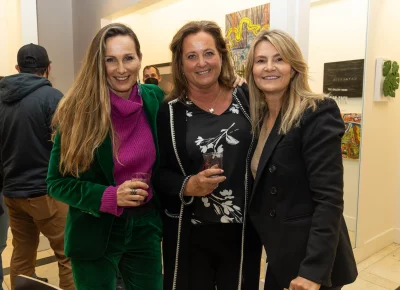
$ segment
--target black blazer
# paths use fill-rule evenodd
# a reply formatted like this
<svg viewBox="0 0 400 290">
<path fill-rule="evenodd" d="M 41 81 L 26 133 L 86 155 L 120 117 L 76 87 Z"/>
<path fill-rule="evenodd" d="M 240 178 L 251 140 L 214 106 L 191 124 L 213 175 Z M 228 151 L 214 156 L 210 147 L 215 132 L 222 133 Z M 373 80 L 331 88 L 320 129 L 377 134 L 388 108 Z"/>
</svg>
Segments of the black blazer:
<svg viewBox="0 0 400 290">
<path fill-rule="evenodd" d="M 288 287 L 292 279 L 300 276 L 326 286 L 340 286 L 353 282 L 357 275 L 356 265 L 349 237 L 343 215 L 343 170 L 341 150 L 341 141 L 345 128 L 337 104 L 332 100 L 327 98 L 318 103 L 317 110 L 307 109 L 301 118 L 300 125 L 291 129 L 286 135 L 279 135 L 280 117 L 279 115 L 266 143 L 261 156 L 250 202 L 249 215 L 266 249 L 269 266 L 281 287 Z"/>
<path fill-rule="evenodd" d="M 3 197 L 1 193 L 3 185 L 2 175 L 0 173 L 0 199 L 4 198 Z M 4 214 L 4 208 L 3 210 L 1 203 L 0 205 L 0 216 Z"/>
</svg>

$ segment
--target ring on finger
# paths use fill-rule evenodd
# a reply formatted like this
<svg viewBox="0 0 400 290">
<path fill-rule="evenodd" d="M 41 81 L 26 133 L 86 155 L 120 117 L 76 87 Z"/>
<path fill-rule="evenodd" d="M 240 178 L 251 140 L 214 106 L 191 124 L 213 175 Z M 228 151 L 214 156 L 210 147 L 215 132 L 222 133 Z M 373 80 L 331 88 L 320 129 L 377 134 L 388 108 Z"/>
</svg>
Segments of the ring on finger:
<svg viewBox="0 0 400 290">
<path fill-rule="evenodd" d="M 137 189 L 131 189 L 131 193 L 129 194 L 133 195 L 137 195 Z"/>
</svg>

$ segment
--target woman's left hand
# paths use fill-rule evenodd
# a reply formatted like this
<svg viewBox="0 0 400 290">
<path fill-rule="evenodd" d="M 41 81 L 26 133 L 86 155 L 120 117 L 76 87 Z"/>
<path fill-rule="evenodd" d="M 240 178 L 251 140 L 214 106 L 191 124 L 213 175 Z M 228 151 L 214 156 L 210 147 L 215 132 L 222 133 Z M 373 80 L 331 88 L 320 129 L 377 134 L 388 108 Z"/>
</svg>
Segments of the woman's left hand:
<svg viewBox="0 0 400 290">
<path fill-rule="evenodd" d="M 247 81 L 243 78 L 237 75 L 236 74 L 236 78 L 234 84 L 233 82 L 233 86 L 234 88 L 238 86 L 242 86 L 244 82 L 245 84 L 246 82 Z"/>
<path fill-rule="evenodd" d="M 320 289 L 321 285 L 316 283 L 312 281 L 299 276 L 297 278 L 291 281 L 289 288 L 289 290 L 318 290 Z"/>
</svg>

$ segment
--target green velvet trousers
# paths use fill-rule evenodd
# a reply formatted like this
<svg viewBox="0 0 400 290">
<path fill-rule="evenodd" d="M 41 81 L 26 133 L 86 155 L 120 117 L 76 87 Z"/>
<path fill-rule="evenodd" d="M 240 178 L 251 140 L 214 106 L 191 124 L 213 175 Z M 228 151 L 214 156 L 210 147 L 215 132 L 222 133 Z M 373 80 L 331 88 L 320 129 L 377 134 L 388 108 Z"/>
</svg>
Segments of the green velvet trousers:
<svg viewBox="0 0 400 290">
<path fill-rule="evenodd" d="M 131 217 L 132 216 L 115 218 L 110 235 L 109 242 L 103 257 L 96 260 L 89 260 L 71 259 L 72 269 L 76 290 L 116 290 L 116 279 L 119 271 L 123 279 L 126 290 L 162 290 L 162 273 L 161 250 L 162 226 L 161 219 L 157 211 L 153 209 L 151 212 L 139 216 Z"/>
</svg>

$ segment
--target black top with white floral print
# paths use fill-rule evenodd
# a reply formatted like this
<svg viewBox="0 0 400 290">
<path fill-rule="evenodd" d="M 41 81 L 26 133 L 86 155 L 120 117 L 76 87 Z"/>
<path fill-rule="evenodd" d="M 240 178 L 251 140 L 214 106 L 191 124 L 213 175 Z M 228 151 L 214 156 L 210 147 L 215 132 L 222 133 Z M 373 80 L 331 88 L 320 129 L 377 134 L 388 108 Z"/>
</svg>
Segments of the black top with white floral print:
<svg viewBox="0 0 400 290">
<path fill-rule="evenodd" d="M 232 103 L 228 109 L 221 115 L 215 115 L 201 109 L 191 102 L 187 102 L 188 107 L 187 112 L 187 135 L 186 144 L 189 155 L 193 159 L 202 158 L 202 153 L 219 152 L 223 152 L 223 163 L 224 175 L 228 178 L 216 188 L 213 193 L 205 197 L 195 197 L 192 224 L 211 223 L 242 223 L 243 213 L 243 209 L 245 201 L 245 178 L 247 153 L 251 142 L 251 126 L 247 118 L 244 116 L 234 98 L 233 97 Z"/>
</svg>

